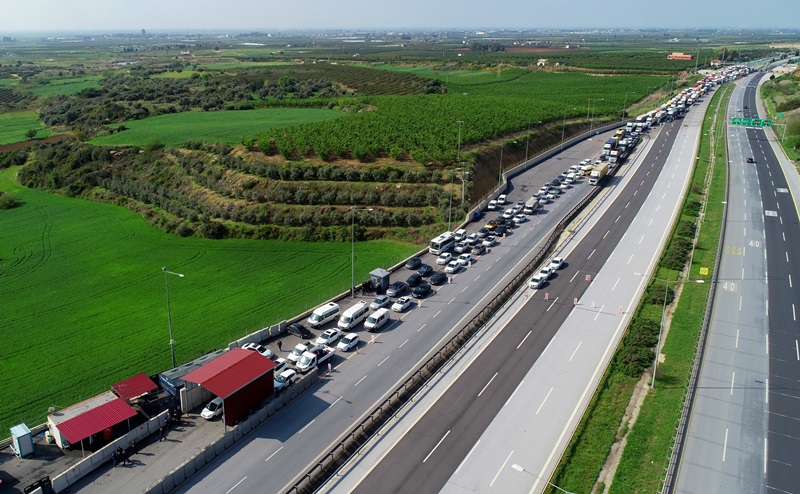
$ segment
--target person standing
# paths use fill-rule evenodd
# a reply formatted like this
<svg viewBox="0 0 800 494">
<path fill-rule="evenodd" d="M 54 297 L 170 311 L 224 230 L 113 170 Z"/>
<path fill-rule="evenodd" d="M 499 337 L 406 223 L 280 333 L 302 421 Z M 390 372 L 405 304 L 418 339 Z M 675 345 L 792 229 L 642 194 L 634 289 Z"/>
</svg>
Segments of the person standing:
<svg viewBox="0 0 800 494">
<path fill-rule="evenodd" d="M 283 352 L 282 341 L 279 339 L 277 342 L 277 346 L 280 352 Z"/>
<path fill-rule="evenodd" d="M 159 438 L 159 442 L 166 439 L 166 429 L 163 427 L 161 427 L 159 433 L 160 434 Z"/>
</svg>

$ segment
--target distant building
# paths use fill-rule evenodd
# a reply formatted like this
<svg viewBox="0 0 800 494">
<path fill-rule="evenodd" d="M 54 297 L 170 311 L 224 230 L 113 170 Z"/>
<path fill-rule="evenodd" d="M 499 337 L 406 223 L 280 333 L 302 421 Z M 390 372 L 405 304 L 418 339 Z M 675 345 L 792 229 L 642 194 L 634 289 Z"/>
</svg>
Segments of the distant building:
<svg viewBox="0 0 800 494">
<path fill-rule="evenodd" d="M 712 60 L 710 64 L 713 67 L 719 67 L 722 65 L 722 61 L 718 59 L 716 60 Z"/>
<path fill-rule="evenodd" d="M 147 30 L 143 29 L 141 31 L 142 38 L 146 38 L 146 31 Z"/>
<path fill-rule="evenodd" d="M 668 60 L 691 60 L 693 59 L 693 55 L 680 52 L 674 52 L 671 54 L 667 56 Z"/>
</svg>

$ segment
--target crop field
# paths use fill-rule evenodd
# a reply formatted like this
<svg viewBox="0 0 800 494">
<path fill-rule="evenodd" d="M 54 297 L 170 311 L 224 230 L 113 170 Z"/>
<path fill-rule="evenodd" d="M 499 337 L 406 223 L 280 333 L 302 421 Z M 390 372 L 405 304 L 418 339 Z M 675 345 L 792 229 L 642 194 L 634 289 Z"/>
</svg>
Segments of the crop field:
<svg viewBox="0 0 800 494">
<path fill-rule="evenodd" d="M 28 129 L 35 129 L 40 130 L 36 137 L 44 137 L 51 134 L 49 129 L 43 128 L 40 124 L 38 115 L 33 111 L 22 111 L 16 112 L 0 113 L 0 145 L 28 140 L 25 134 Z"/>
<path fill-rule="evenodd" d="M 271 109 L 209 112 L 188 112 L 162 115 L 140 120 L 128 121 L 123 124 L 128 130 L 94 139 L 92 143 L 98 145 L 128 145 L 143 146 L 155 136 L 166 146 L 177 146 L 189 140 L 206 141 L 237 144 L 242 136 L 249 135 L 259 129 L 271 129 L 304 123 L 329 121 L 341 117 L 342 113 L 326 109 L 280 108 Z"/>
<path fill-rule="evenodd" d="M 53 80 L 45 85 L 32 87 L 29 91 L 38 96 L 63 95 L 70 95 L 75 94 L 85 89 L 92 88 L 100 88 L 99 80 L 104 76 L 99 75 L 91 76 L 76 78 Z"/>
<path fill-rule="evenodd" d="M 23 205 L 2 212 L 0 235 L 0 331 L 4 340 L 0 353 L 3 365 L 0 389 L 5 390 L 0 405 L 0 427 L 5 428 L 23 421 L 31 425 L 43 422 L 48 406 L 64 407 L 108 389 L 111 384 L 139 372 L 154 373 L 170 368 L 170 361 L 163 266 L 187 276 L 169 278 L 171 311 L 178 362 L 185 362 L 208 351 L 226 346 L 229 341 L 311 308 L 335 294 L 347 290 L 350 284 L 350 243 L 291 243 L 274 241 L 212 240 L 171 236 L 150 227 L 141 217 L 122 208 L 54 195 L 16 185 L 13 169 L 0 171 L 0 189 L 13 194 Z M 387 268 L 419 249 L 411 244 L 378 241 L 356 244 L 356 278 L 362 282 L 375 267 Z"/>
<path fill-rule="evenodd" d="M 439 70 L 425 66 L 374 65 L 376 69 L 401 72 L 411 73 L 421 77 L 432 78 L 438 79 L 450 83 L 467 85 L 472 84 L 492 83 L 502 81 L 506 81 L 515 79 L 530 73 L 527 69 L 504 69 L 499 71 L 495 69 L 471 70 Z"/>
</svg>

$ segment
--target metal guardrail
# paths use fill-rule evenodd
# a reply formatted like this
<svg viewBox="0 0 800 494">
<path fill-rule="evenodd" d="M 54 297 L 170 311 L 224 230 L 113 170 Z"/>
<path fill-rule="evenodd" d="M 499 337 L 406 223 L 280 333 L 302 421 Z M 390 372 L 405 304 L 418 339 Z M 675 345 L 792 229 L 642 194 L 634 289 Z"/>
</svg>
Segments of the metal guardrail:
<svg viewBox="0 0 800 494">
<path fill-rule="evenodd" d="M 332 449 L 319 456 L 308 471 L 300 476 L 286 491 L 290 493 L 311 493 L 326 481 L 354 455 L 358 453 L 361 447 L 411 399 L 459 350 L 489 322 L 498 308 L 505 304 L 552 250 L 556 242 L 567 226 L 587 204 L 592 201 L 603 187 L 597 187 L 592 189 L 555 227 L 543 246 L 530 262 L 477 314 L 405 381 L 358 424 L 335 443 Z"/>
</svg>

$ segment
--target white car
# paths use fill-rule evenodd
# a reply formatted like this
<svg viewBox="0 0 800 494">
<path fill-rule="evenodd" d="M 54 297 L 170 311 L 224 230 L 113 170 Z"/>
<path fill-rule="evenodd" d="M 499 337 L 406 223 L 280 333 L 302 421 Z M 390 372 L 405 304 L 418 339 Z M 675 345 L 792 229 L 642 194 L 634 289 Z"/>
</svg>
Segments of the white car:
<svg viewBox="0 0 800 494">
<path fill-rule="evenodd" d="M 535 274 L 530 280 L 528 284 L 530 288 L 537 289 L 541 288 L 545 281 L 545 279 L 539 274 Z"/>
<path fill-rule="evenodd" d="M 452 254 L 448 253 L 443 253 L 437 257 L 436 262 L 437 265 L 446 265 L 452 258 Z"/>
<path fill-rule="evenodd" d="M 563 191 L 567 191 L 569 188 L 570 187 L 568 183 L 566 181 L 560 185 L 559 188 Z"/>
<path fill-rule="evenodd" d="M 450 274 L 454 274 L 461 270 L 461 265 L 458 260 L 454 260 L 450 262 L 447 265 L 445 269 L 445 273 Z"/>
<path fill-rule="evenodd" d="M 391 310 L 395 312 L 402 312 L 411 306 L 412 302 L 410 297 L 406 296 L 398 298 L 396 302 L 391 306 Z"/>
<path fill-rule="evenodd" d="M 495 200 L 490 200 L 487 206 L 487 210 L 495 210 L 497 207 L 497 201 Z"/>
<path fill-rule="evenodd" d="M 287 368 L 289 363 L 287 359 L 283 358 L 279 358 L 275 360 L 274 359 L 275 366 L 273 369 L 273 375 L 278 374 L 283 371 Z"/>
<path fill-rule="evenodd" d="M 462 266 L 466 266 L 472 264 L 473 260 L 471 254 L 463 254 L 458 257 L 457 262 Z"/>
<path fill-rule="evenodd" d="M 336 348 L 341 351 L 348 351 L 355 347 L 359 344 L 359 336 L 355 333 L 349 333 L 340 340 Z"/>
<path fill-rule="evenodd" d="M 207 420 L 210 420 L 218 416 L 222 415 L 223 411 L 223 401 L 221 398 L 217 397 L 207 404 L 205 408 L 201 412 L 201 417 Z"/>
<path fill-rule="evenodd" d="M 277 393 L 289 386 L 293 382 L 297 375 L 296 371 L 292 369 L 287 369 L 274 378 L 274 385 L 275 393 Z"/>
<path fill-rule="evenodd" d="M 318 345 L 329 345 L 337 342 L 335 341 L 342 337 L 342 332 L 335 328 L 333 328 L 324 330 L 314 342 Z"/>
<path fill-rule="evenodd" d="M 549 204 L 550 200 L 549 196 L 543 195 L 539 198 L 539 204 L 543 206 Z"/>
<path fill-rule="evenodd" d="M 370 310 L 377 310 L 388 305 L 391 301 L 390 297 L 384 294 L 376 296 L 369 306 Z"/>
<path fill-rule="evenodd" d="M 255 343 L 248 343 L 244 345 L 243 344 L 242 349 L 255 351 L 268 358 L 273 358 L 273 352 L 267 348 L 259 344 Z"/>
<path fill-rule="evenodd" d="M 506 210 L 505 210 L 502 216 L 503 218 L 508 219 L 512 218 L 515 213 L 514 213 L 513 209 L 508 209 Z"/>
<path fill-rule="evenodd" d="M 538 193 L 543 195 L 548 193 L 548 192 L 550 188 L 549 186 L 543 186 L 539 189 Z"/>
<path fill-rule="evenodd" d="M 540 269 L 539 275 L 545 280 L 548 280 L 551 276 L 553 274 L 553 270 L 549 265 Z"/>
<path fill-rule="evenodd" d="M 564 258 L 558 257 L 551 259 L 550 267 L 554 270 L 562 269 L 561 268 L 564 262 Z"/>
<path fill-rule="evenodd" d="M 515 215 L 516 214 L 519 213 L 523 208 L 525 206 L 514 205 L 511 209 Z"/>
<path fill-rule="evenodd" d="M 518 214 L 514 216 L 513 220 L 515 224 L 518 224 L 523 223 L 527 221 L 527 217 L 523 214 Z"/>
<path fill-rule="evenodd" d="M 556 199 L 557 195 L 558 194 L 548 192 L 546 196 L 545 196 L 548 200 L 552 201 Z"/>
<path fill-rule="evenodd" d="M 470 246 L 474 245 L 478 242 L 479 238 L 478 233 L 472 233 L 467 237 L 466 241 Z"/>
<path fill-rule="evenodd" d="M 502 194 L 500 195 L 499 195 L 496 201 L 498 205 L 504 205 L 507 197 L 506 194 Z"/>
<path fill-rule="evenodd" d="M 482 242 L 482 245 L 488 248 L 494 246 L 497 242 L 496 237 L 492 235 L 488 235 Z"/>
</svg>

